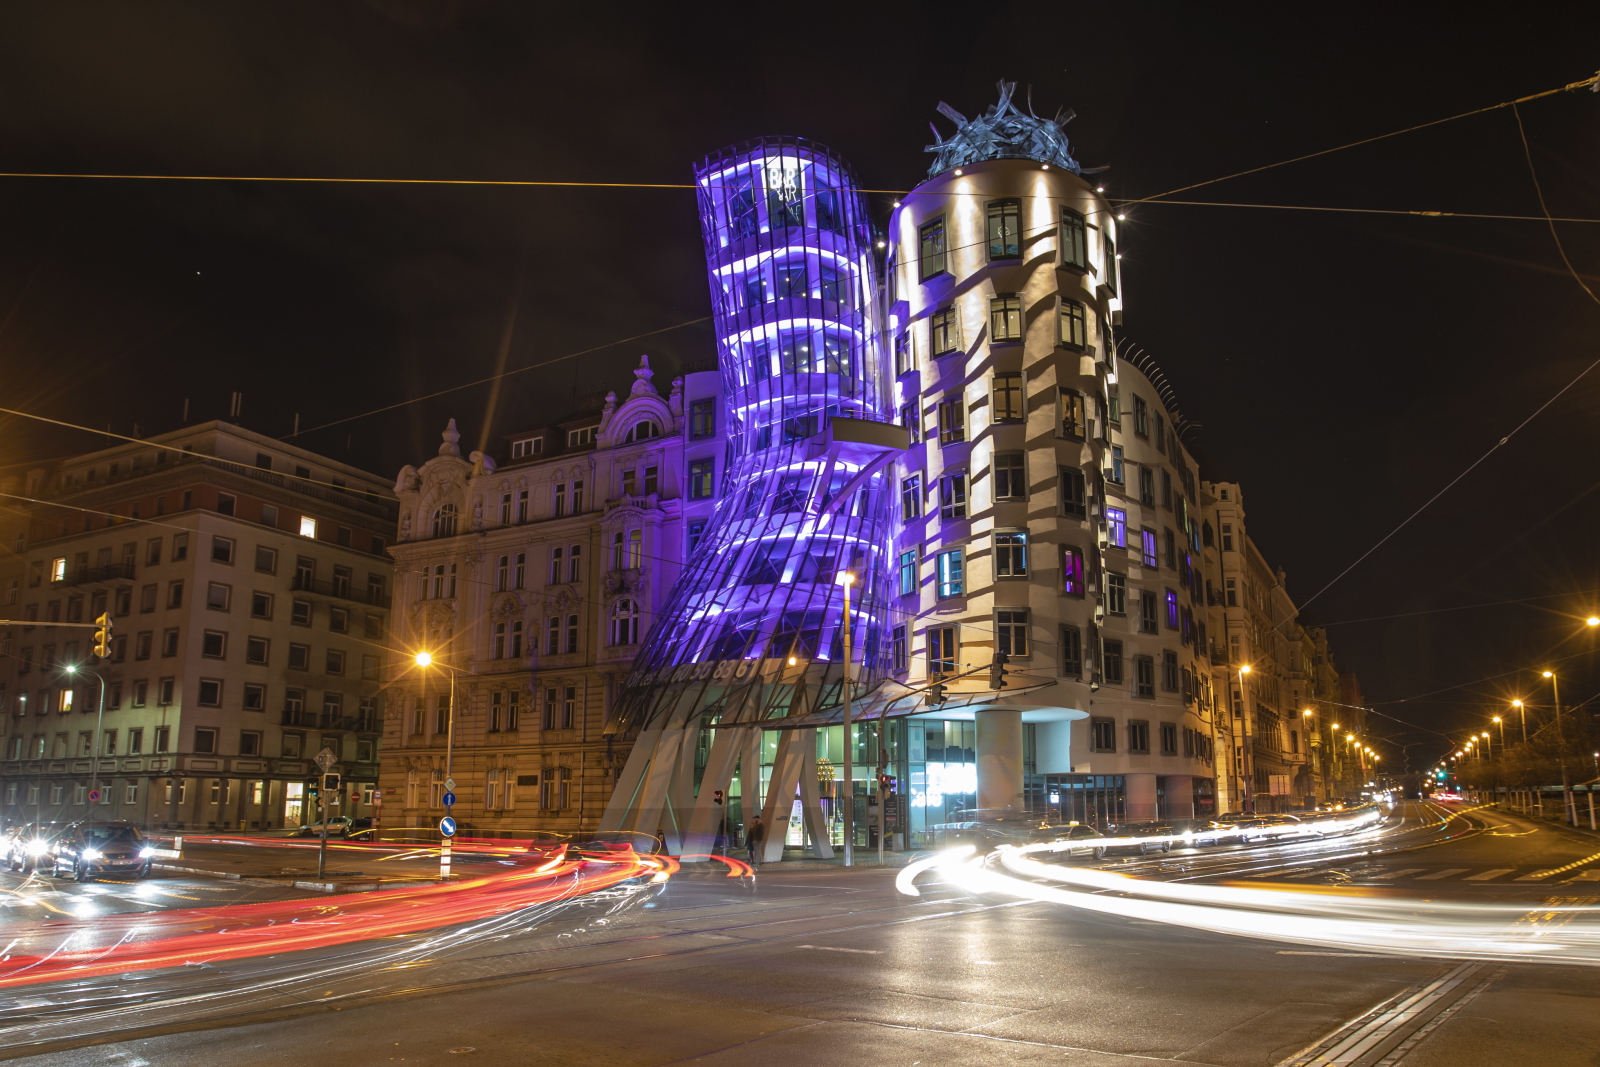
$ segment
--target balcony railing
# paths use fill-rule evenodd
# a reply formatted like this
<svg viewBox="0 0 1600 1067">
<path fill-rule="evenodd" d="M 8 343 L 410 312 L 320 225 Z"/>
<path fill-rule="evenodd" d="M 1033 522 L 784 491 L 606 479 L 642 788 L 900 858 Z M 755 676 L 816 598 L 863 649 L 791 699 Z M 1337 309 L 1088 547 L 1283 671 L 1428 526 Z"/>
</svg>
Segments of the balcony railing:
<svg viewBox="0 0 1600 1067">
<path fill-rule="evenodd" d="M 298 572 L 291 578 L 291 590 L 304 591 L 363 604 L 385 608 L 390 606 L 392 597 L 375 586 L 369 586 L 364 589 L 345 579 L 317 580 Z"/>
<path fill-rule="evenodd" d="M 58 587 L 74 586 L 93 583 L 117 581 L 131 581 L 135 576 L 135 565 L 131 562 L 122 562 L 103 566 L 79 568 L 66 572 L 62 578 L 52 580 L 51 585 Z"/>
<path fill-rule="evenodd" d="M 381 732 L 382 726 L 379 716 L 347 715 L 335 715 L 319 711 L 285 709 L 282 713 L 281 725 L 286 727 L 365 732 Z"/>
</svg>

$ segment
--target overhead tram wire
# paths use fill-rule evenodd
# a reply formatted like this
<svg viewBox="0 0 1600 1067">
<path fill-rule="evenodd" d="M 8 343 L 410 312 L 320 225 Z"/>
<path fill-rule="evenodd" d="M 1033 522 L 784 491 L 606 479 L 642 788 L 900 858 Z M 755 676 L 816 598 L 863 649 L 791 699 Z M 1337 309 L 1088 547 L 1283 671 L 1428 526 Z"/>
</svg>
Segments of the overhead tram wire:
<svg viewBox="0 0 1600 1067">
<path fill-rule="evenodd" d="M 1280 161 L 1251 168 L 1220 177 L 1179 187 L 1126 203 L 1135 204 L 1153 202 L 1187 191 L 1342 151 L 1465 118 L 1540 99 L 1564 92 L 1571 92 L 1586 88 L 1592 91 L 1600 91 L 1600 71 L 1588 77 L 1560 87 L 1419 124 Z"/>
<path fill-rule="evenodd" d="M 1255 203 L 1170 200 L 1111 200 L 1114 204 L 1162 204 L 1280 210 L 1290 211 L 1388 215 L 1401 216 L 1526 221 L 1548 221 L 1544 215 L 1521 215 L 1425 210 L 1365 208 Z M 1580 223 L 1600 223 L 1600 218 L 1562 217 L 1552 221 Z"/>
</svg>

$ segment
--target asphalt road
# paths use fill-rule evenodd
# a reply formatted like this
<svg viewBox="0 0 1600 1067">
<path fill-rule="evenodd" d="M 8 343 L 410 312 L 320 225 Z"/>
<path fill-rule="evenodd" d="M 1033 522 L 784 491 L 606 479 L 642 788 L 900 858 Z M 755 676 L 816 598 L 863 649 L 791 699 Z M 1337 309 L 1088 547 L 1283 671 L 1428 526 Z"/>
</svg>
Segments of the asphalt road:
<svg viewBox="0 0 1600 1067">
<path fill-rule="evenodd" d="M 22 1063 L 59 1067 L 104 1064 L 187 1067 L 314 1060 L 340 1064 L 631 1065 L 772 1063 L 1148 1065 L 1151 1059 L 1222 1067 L 1335 1062 L 1409 1067 L 1594 1066 L 1600 1058 L 1600 968 L 1407 957 L 1380 951 L 1334 951 L 1094 913 L 1050 903 L 971 894 L 936 879 L 917 900 L 895 893 L 893 871 L 768 868 L 753 881 L 700 872 L 549 913 L 533 923 L 474 939 L 436 940 L 424 958 L 338 966 L 338 953 L 297 960 L 298 986 L 279 976 L 219 1006 L 227 1012 L 204 1017 L 157 1002 L 50 1023 L 52 1010 L 70 1007 L 71 991 L 35 989 L 0 1014 L 0 1036 Z M 1510 903 L 1526 923 L 1571 921 L 1551 904 L 1600 901 L 1600 841 L 1497 815 L 1442 824 L 1432 810 L 1415 808 L 1390 842 L 1414 848 L 1365 854 L 1340 843 L 1170 854 L 1111 866 L 1164 880 L 1266 887 L 1316 887 L 1320 893 L 1415 902 L 1419 914 L 1442 900 Z M 260 975 L 244 965 L 205 975 L 210 988 L 243 988 Z M 55 1050 L 31 1055 L 18 1040 L 47 1040 Z M 1322 1059 L 1299 1055 L 1323 1041 Z M 151 1036 L 117 1038 L 135 1026 Z"/>
</svg>

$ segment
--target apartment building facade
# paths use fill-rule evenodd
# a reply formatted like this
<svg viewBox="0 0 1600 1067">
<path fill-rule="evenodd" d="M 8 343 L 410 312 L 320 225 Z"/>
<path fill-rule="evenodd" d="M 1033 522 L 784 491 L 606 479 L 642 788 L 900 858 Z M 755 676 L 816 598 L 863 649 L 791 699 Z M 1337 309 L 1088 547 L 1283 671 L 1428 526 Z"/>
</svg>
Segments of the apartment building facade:
<svg viewBox="0 0 1600 1067">
<path fill-rule="evenodd" d="M 463 458 L 453 419 L 436 456 L 399 474 L 400 534 L 391 551 L 396 565 L 397 657 L 389 679 L 382 784 L 387 825 L 433 826 L 444 813 L 442 798 L 447 776 L 456 782 L 454 814 L 465 833 L 521 835 L 533 830 L 576 833 L 595 829 L 628 752 L 628 741 L 603 733 L 605 717 L 687 554 L 693 551 L 721 491 L 723 420 L 718 373 L 693 373 L 675 381 L 666 397 L 656 388 L 646 356 L 625 399 L 610 393 L 600 413 L 508 436 L 503 463 L 480 451 Z M 429 652 L 431 666 L 416 665 L 418 652 Z"/>
<path fill-rule="evenodd" d="M 284 828 L 317 818 L 308 800 L 320 750 L 332 750 L 346 781 L 332 814 L 369 815 L 376 786 L 392 565 L 386 553 L 395 527 L 394 501 L 386 482 L 355 468 L 227 423 L 213 422 L 37 466 L 0 484 L 0 491 L 22 497 L 25 528 L 13 530 L 0 655 L 0 808 L 9 822 L 60 823 L 83 817 L 129 819 L 153 829 Z M 93 657 L 94 620 L 106 613 L 114 622 L 109 658 Z"/>
</svg>

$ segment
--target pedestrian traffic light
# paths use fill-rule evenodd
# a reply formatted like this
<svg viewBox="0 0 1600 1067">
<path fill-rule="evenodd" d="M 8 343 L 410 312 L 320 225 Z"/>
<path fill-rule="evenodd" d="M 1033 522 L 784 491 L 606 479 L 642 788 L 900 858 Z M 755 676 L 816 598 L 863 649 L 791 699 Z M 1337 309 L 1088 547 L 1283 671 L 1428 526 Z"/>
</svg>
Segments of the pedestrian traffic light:
<svg viewBox="0 0 1600 1067">
<path fill-rule="evenodd" d="M 724 802 L 724 790 L 718 789 L 713 792 L 713 801 L 715 805 L 722 805 Z"/>
<path fill-rule="evenodd" d="M 1003 689 L 1005 685 L 1006 672 L 1005 665 L 1009 660 L 1008 654 L 1004 652 L 995 652 L 991 663 L 989 687 L 996 690 Z"/>
<path fill-rule="evenodd" d="M 943 704 L 946 700 L 945 691 L 946 687 L 943 681 L 943 675 L 939 673 L 930 675 L 930 682 L 925 691 L 926 702 L 929 707 L 936 707 Z"/>
<path fill-rule="evenodd" d="M 307 795 L 309 799 L 314 800 L 318 798 L 319 794 L 319 784 L 318 780 L 314 779 L 309 784 L 307 790 Z"/>
<path fill-rule="evenodd" d="M 337 773 L 325 773 L 322 777 L 322 787 L 330 793 L 337 793 L 340 788 L 341 776 Z"/>
<path fill-rule="evenodd" d="M 93 650 L 95 656 L 103 659 L 110 657 L 113 623 L 109 613 L 103 613 L 94 620 L 97 627 L 95 632 Z"/>
</svg>

